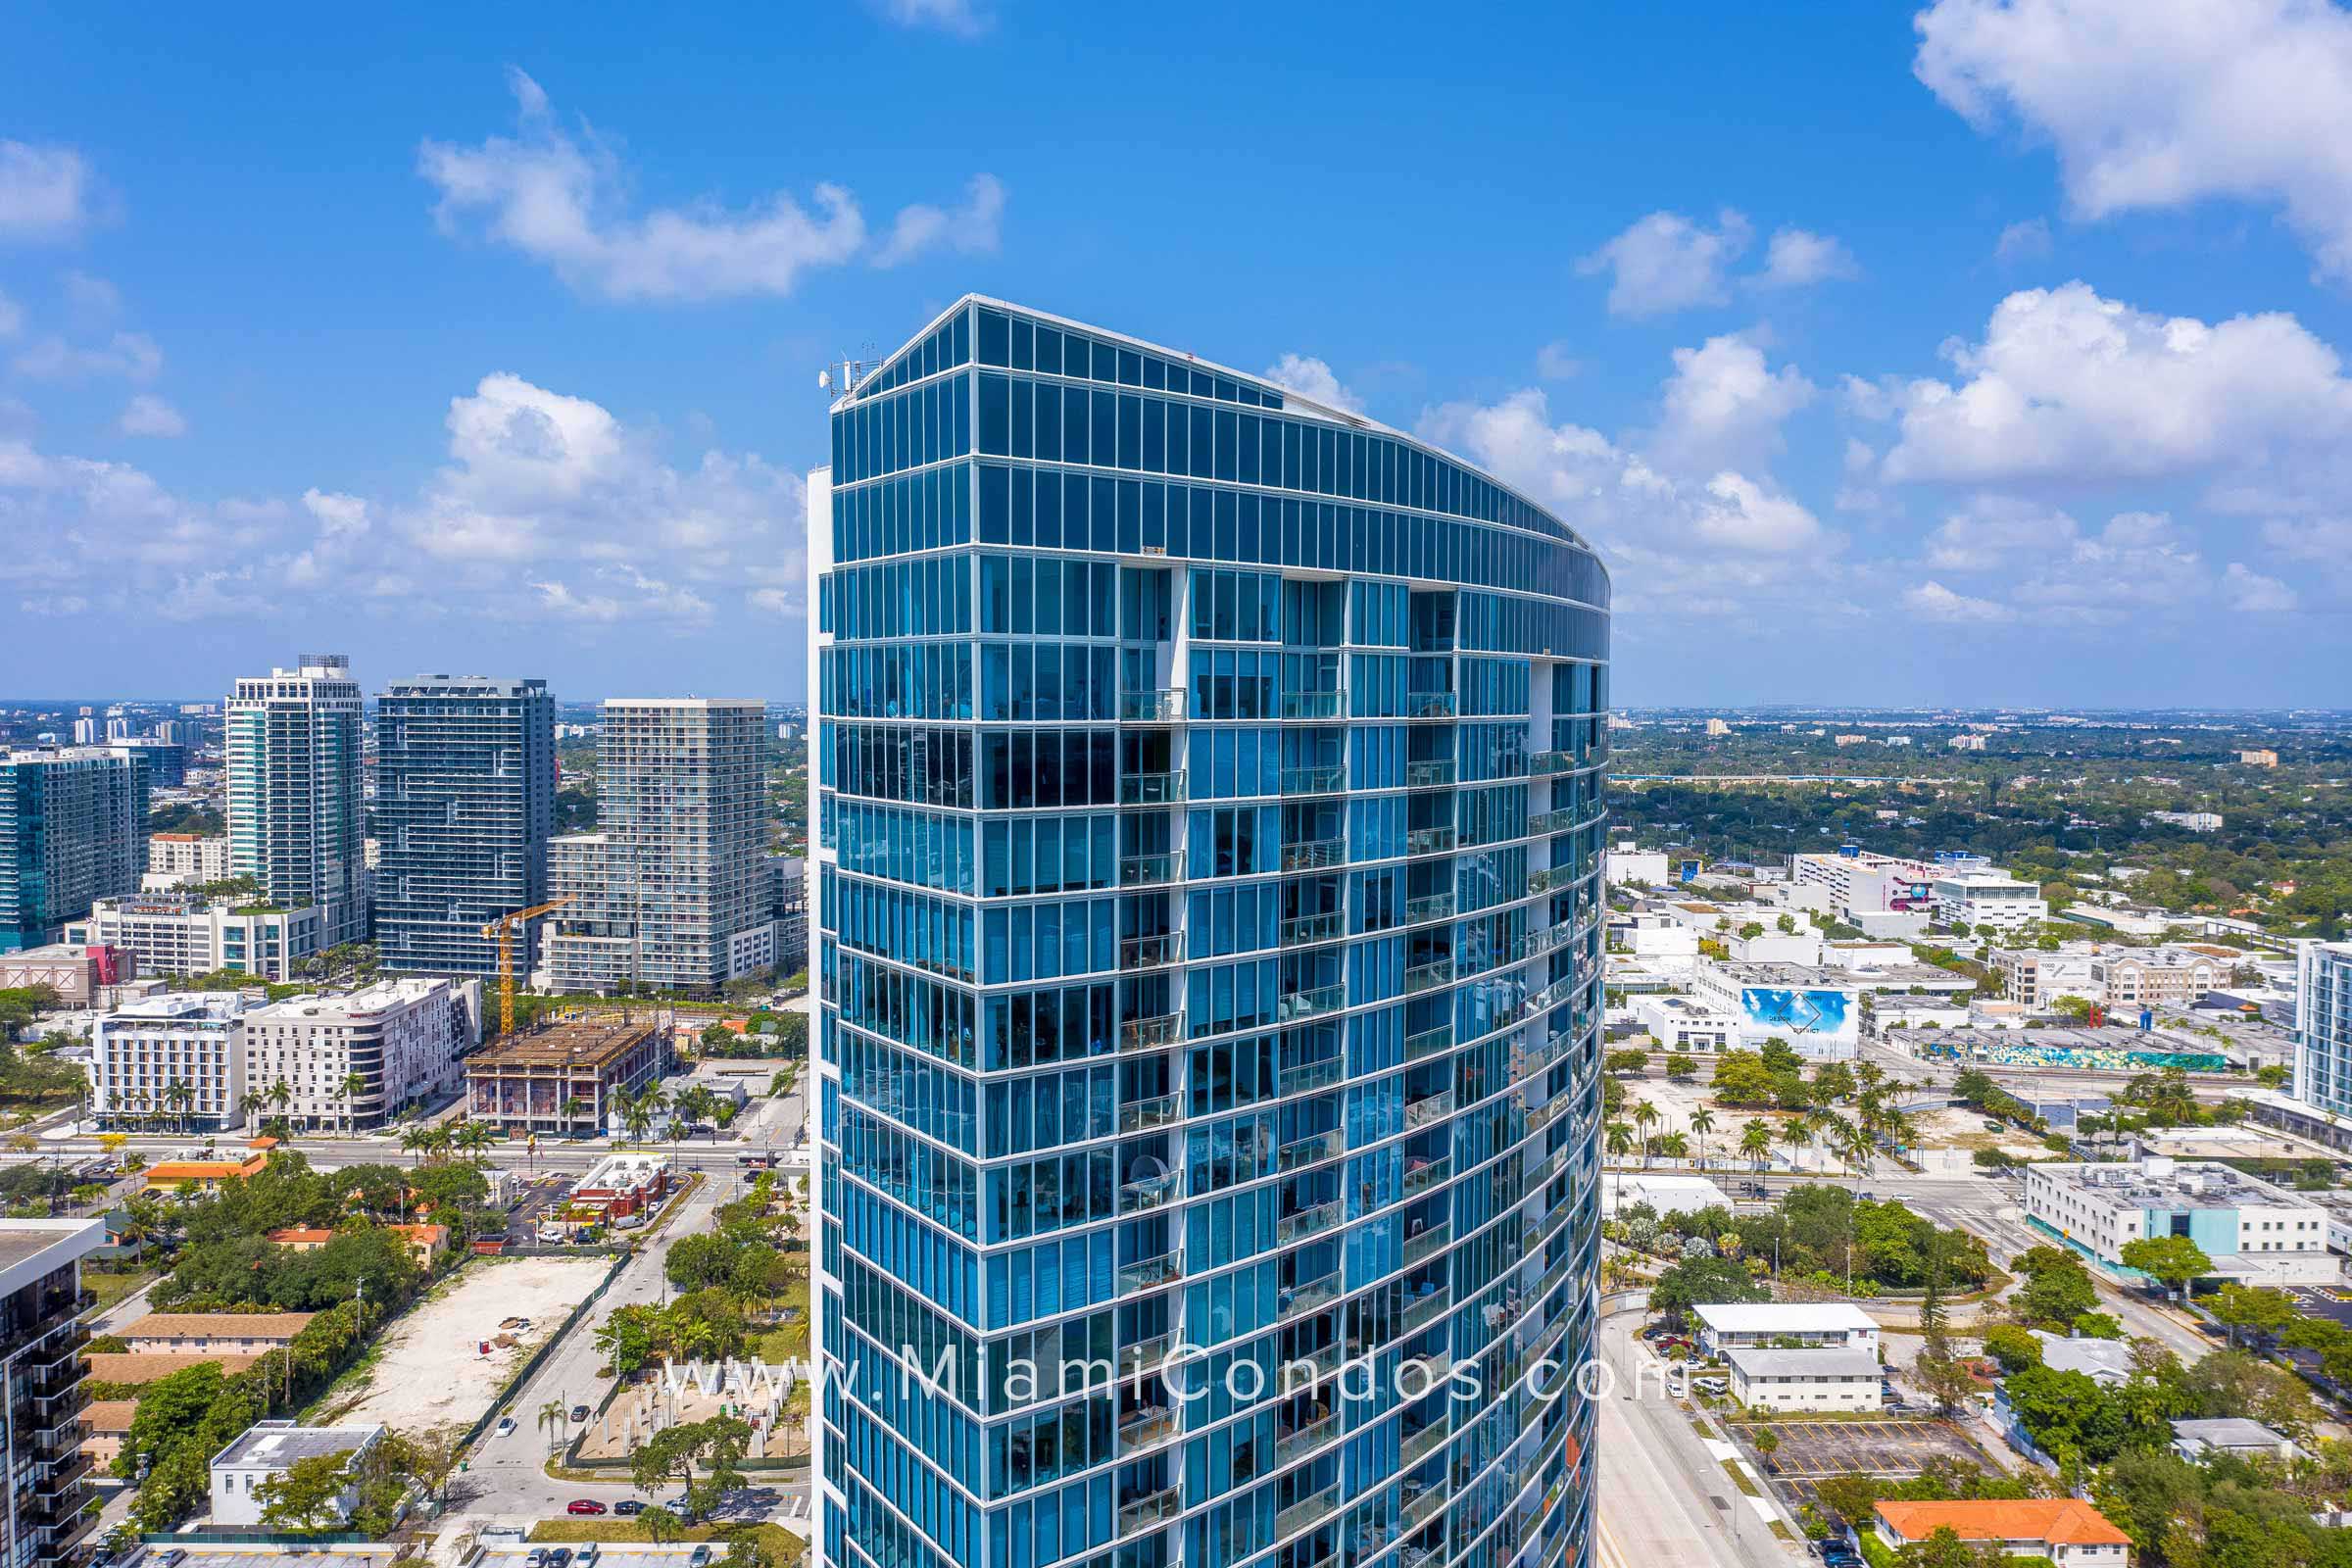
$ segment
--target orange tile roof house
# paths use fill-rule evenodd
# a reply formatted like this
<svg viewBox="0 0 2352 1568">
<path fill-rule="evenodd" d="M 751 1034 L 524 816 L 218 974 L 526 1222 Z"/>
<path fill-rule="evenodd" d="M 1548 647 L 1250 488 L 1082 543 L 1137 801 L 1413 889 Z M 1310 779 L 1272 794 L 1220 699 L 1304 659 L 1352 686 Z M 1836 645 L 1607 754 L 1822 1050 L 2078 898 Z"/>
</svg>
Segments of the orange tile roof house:
<svg viewBox="0 0 2352 1568">
<path fill-rule="evenodd" d="M 218 1353 L 95 1352 L 87 1356 L 89 1382 L 129 1387 L 143 1386 L 201 1363 L 217 1363 L 225 1375 L 243 1371 L 260 1359 L 257 1353 Z"/>
<path fill-rule="evenodd" d="M 332 1239 L 334 1231 L 323 1227 L 288 1227 L 267 1232 L 267 1240 L 272 1244 L 298 1251 L 307 1251 L 323 1246 Z"/>
<path fill-rule="evenodd" d="M 2046 1556 L 2061 1568 L 2125 1568 L 2130 1559 L 2130 1538 L 2089 1503 L 2070 1497 L 2044 1499 L 1928 1501 L 1881 1501 L 1876 1508 L 1876 1528 L 1879 1539 L 1892 1548 L 1929 1540 L 1940 1529 L 1950 1529 L 1965 1542 L 1997 1542 L 2009 1554 Z"/>
<path fill-rule="evenodd" d="M 305 1312 L 276 1312 L 269 1313 L 151 1313 L 126 1326 L 120 1335 L 129 1352 L 260 1354 L 289 1345 L 315 1314 Z"/>
<path fill-rule="evenodd" d="M 182 1193 L 191 1190 L 210 1193 L 229 1178 L 251 1178 L 265 1168 L 277 1140 L 264 1137 L 249 1144 L 245 1154 L 231 1158 L 159 1161 L 144 1172 L 146 1191 Z"/>
<path fill-rule="evenodd" d="M 447 1226 L 429 1223 L 391 1224 L 385 1228 L 404 1239 L 419 1267 L 428 1271 L 448 1245 L 449 1233 Z"/>
</svg>

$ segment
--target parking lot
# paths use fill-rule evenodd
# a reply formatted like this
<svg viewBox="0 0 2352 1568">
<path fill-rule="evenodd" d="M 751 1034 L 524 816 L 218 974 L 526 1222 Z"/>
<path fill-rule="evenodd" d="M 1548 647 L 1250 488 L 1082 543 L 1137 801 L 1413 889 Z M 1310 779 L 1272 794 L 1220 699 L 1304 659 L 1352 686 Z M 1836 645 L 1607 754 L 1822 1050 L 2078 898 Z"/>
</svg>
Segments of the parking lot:
<svg viewBox="0 0 2352 1568">
<path fill-rule="evenodd" d="M 1948 1459 L 1984 1467 L 1988 1457 L 1957 1428 L 1941 1420 L 1890 1421 L 1795 1420 L 1740 1424 L 1734 1429 L 1752 1452 L 1756 1431 L 1768 1424 L 1780 1441 L 1766 1473 L 1792 1486 L 1838 1476 L 1862 1474 L 1900 1479 L 1918 1476 L 1932 1459 Z"/>
</svg>

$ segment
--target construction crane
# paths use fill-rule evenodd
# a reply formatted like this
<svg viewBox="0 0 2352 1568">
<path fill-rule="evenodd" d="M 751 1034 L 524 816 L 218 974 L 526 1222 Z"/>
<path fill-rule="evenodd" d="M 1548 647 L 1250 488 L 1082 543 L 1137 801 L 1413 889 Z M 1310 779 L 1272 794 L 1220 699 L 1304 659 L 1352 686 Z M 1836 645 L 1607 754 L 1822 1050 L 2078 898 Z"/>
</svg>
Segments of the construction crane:
<svg viewBox="0 0 2352 1568">
<path fill-rule="evenodd" d="M 513 933 L 516 927 L 532 919 L 555 910 L 574 901 L 575 895 L 565 895 L 556 899 L 503 915 L 483 925 L 479 934 L 485 939 L 495 938 L 498 944 L 498 967 L 501 1006 L 501 1036 L 513 1034 L 514 1024 L 514 988 L 512 948 Z"/>
</svg>

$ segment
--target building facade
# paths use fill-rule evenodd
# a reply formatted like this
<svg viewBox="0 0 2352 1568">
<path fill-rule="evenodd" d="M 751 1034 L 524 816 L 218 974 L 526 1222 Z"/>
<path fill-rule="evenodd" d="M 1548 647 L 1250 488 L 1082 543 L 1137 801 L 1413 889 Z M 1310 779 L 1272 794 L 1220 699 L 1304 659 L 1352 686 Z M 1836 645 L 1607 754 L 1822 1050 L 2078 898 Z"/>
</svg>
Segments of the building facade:
<svg viewBox="0 0 2352 1568">
<path fill-rule="evenodd" d="M 277 668 L 266 677 L 240 678 L 226 705 L 225 739 L 228 833 L 232 874 L 254 878 L 268 904 L 286 910 L 318 908 L 325 948 L 365 940 L 368 932 L 367 875 L 364 860 L 365 818 L 362 788 L 362 696 L 343 654 L 305 654 L 294 668 Z"/>
<path fill-rule="evenodd" d="M 284 981 L 326 947 L 326 910 L 317 906 L 282 908 L 270 905 L 242 905 L 186 891 L 139 894 L 97 901 L 88 917 L 68 926 L 69 940 L 118 948 L 128 954 L 139 975 L 199 975 L 228 970 L 270 981 Z"/>
<path fill-rule="evenodd" d="M 2111 1265 L 2122 1263 L 2122 1248 L 2136 1240 L 2166 1236 L 2189 1238 L 2216 1265 L 2216 1272 L 2243 1284 L 2279 1286 L 2334 1283 L 2341 1274 L 2340 1261 L 2328 1251 L 2328 1210 L 2314 1200 L 2220 1164 L 2150 1155 L 2132 1163 L 2035 1164 L 2028 1167 L 2023 1206 L 2029 1221 Z"/>
<path fill-rule="evenodd" d="M 480 934 L 486 922 L 546 901 L 556 787 L 554 703 L 543 680 L 431 675 L 391 683 L 380 696 L 377 707 L 375 821 L 382 857 L 375 883 L 375 941 L 384 967 L 400 971 L 495 976 L 498 943 Z M 517 953 L 535 953 L 539 920 L 514 933 Z"/>
<path fill-rule="evenodd" d="M 128 1004 L 93 1023 L 90 1072 L 93 1114 L 104 1126 L 223 1130 L 242 1125 L 246 1116 L 245 1021 L 242 1000 L 236 993 L 175 994 Z"/>
<path fill-rule="evenodd" d="M 624 1102 L 657 1080 L 668 1056 L 664 1034 L 654 1023 L 627 1018 L 592 1017 L 556 1024 L 505 1039 L 466 1061 L 468 1114 L 514 1135 L 592 1136 L 599 1132 L 625 1133 Z"/>
<path fill-rule="evenodd" d="M 151 787 L 158 789 L 180 789 L 186 786 L 187 747 L 183 744 L 154 736 L 136 736 L 118 738 L 110 736 L 109 749 L 127 756 L 135 755 L 145 760 Z"/>
<path fill-rule="evenodd" d="M 2329 1116 L 2352 1116 L 2352 942 L 2298 943 L 2293 1097 Z"/>
<path fill-rule="evenodd" d="M 480 1041 L 481 982 L 477 979 L 410 977 L 386 980 L 347 994 L 298 997 L 250 1011 L 245 1016 L 245 1083 L 260 1102 L 258 1115 L 283 1118 L 299 1130 L 380 1127 L 406 1105 L 455 1091 L 462 1077 L 464 1056 Z"/>
<path fill-rule="evenodd" d="M 967 297 L 834 405 L 832 465 L 810 478 L 815 920 L 822 1165 L 815 1324 L 829 1377 L 818 1415 L 816 1552 L 841 1568 L 1034 1568 L 1054 1561 L 1139 1568 L 1576 1564 L 1590 1548 L 1592 1408 L 1552 1374 L 1586 1359 L 1593 1317 L 1608 578 L 1594 555 L 1556 517 L 1443 453 L 1258 379 L 1033 312 Z M 940 1374 L 906 1389 L 898 1355 L 909 1345 Z M 1119 1371 L 1107 1397 L 1079 1365 L 1100 1358 Z"/>
<path fill-rule="evenodd" d="M 97 1508 L 90 1508 L 84 1455 L 88 1328 L 79 1319 L 79 1261 L 105 1241 L 102 1220 L 0 1219 L 0 1430 L 5 1432 L 6 1466 L 0 1473 L 0 1568 L 50 1568 L 74 1560 L 97 1528 Z"/>
<path fill-rule="evenodd" d="M 147 855 L 147 774 L 144 760 L 94 748 L 42 748 L 0 753 L 0 953 L 56 942 L 67 922 L 85 915 L 99 897 L 136 891 Z"/>
<path fill-rule="evenodd" d="M 1840 1348 L 1737 1348 L 1726 1352 L 1731 1396 L 1741 1406 L 1764 1410 L 1874 1412 L 1883 1406 L 1882 1366 L 1874 1352 Z"/>
<path fill-rule="evenodd" d="M 570 901 L 549 918 L 542 950 L 549 983 L 557 992 L 611 994 L 624 989 L 706 994 L 774 959 L 772 931 L 762 944 L 756 928 L 771 924 L 764 872 L 764 707 L 760 702 L 689 699 L 608 699 L 598 736 L 598 831 L 553 840 L 550 855 L 552 892 Z"/>
<path fill-rule="evenodd" d="M 162 891 L 221 881 L 230 875 L 227 836 L 185 833 L 159 833 L 150 835 L 143 891 Z"/>
</svg>

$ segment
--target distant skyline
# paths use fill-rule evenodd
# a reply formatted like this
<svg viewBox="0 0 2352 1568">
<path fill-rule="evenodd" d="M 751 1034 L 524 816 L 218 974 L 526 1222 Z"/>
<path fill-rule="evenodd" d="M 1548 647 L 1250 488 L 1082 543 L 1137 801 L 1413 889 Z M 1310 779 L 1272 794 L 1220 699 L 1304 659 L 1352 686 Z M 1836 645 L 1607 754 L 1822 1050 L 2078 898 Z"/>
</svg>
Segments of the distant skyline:
<svg viewBox="0 0 2352 1568">
<path fill-rule="evenodd" d="M 0 682 L 124 693 L 169 678 L 208 694 L 309 646 L 347 649 L 365 688 L 422 670 L 544 675 L 559 695 L 699 692 L 788 700 L 802 696 L 804 475 L 824 457 L 823 363 L 893 346 L 966 290 L 1018 300 L 1269 374 L 1454 451 L 1533 494 L 1594 538 L 1615 571 L 1618 703 L 2282 707 L 2339 701 L 2352 634 L 2352 513 L 2341 502 L 2352 415 L 2352 213 L 2338 165 L 2352 127 L 2352 12 L 2287 0 L 1938 0 L 1914 14 L 1871 4 L 1651 14 L 1529 8 L 1435 28 L 1422 8 L 1376 7 L 1341 30 L 1308 14 L 1211 5 L 1172 31 L 1157 13 L 969 0 L 666 18 L 545 9 L 336 15 L 286 7 L 224 30 L 209 15 L 31 4 L 12 14 L 0 83 L 0 603 L 14 626 Z M 1150 112 L 1095 115 L 1147 80 Z"/>
</svg>

